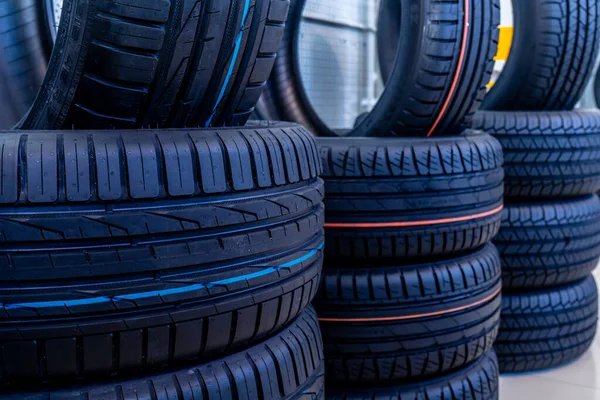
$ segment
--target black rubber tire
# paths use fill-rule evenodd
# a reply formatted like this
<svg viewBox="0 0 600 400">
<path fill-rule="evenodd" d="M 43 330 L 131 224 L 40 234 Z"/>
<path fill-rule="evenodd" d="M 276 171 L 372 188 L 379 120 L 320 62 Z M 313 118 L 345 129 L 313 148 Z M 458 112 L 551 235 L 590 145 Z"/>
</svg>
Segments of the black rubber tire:
<svg viewBox="0 0 600 400">
<path fill-rule="evenodd" d="M 478 250 L 455 259 L 404 266 L 382 266 L 365 263 L 362 268 L 348 268 L 342 263 L 326 262 L 320 291 L 314 302 L 321 324 L 325 346 L 326 374 L 329 381 L 348 382 L 349 385 L 367 382 L 412 382 L 433 377 L 462 368 L 488 351 L 492 346 L 498 331 L 501 300 L 500 296 L 501 282 L 500 258 L 494 246 L 489 244 Z"/>
<path fill-rule="evenodd" d="M 6 393 L 2 395 L 3 399 L 47 400 L 52 399 L 86 400 L 91 399 L 116 400 L 134 400 L 176 399 L 183 400 L 205 399 L 274 400 L 286 399 L 293 400 L 324 400 L 324 383 L 322 345 L 316 313 L 310 308 L 281 332 L 263 342 L 241 352 L 223 356 L 219 359 L 197 366 L 179 370 L 164 371 L 155 376 L 141 376 L 129 381 L 97 381 L 84 386 L 48 391 L 44 390 L 28 393 Z"/>
<path fill-rule="evenodd" d="M 0 105 L 0 129 L 8 129 L 12 127 L 24 116 L 34 100 L 45 74 L 47 63 L 52 47 L 46 37 L 45 23 L 38 7 L 38 0 L 0 0 Z"/>
<path fill-rule="evenodd" d="M 3 230 L 0 239 L 0 266 L 3 270 L 1 281 L 33 281 L 100 276 L 190 267 L 196 265 L 199 255 L 204 263 L 268 253 L 272 249 L 297 245 L 320 233 L 323 195 L 320 178 L 321 166 L 314 140 L 308 131 L 297 125 L 284 123 L 246 128 L 147 131 L 7 132 L 0 135 L 0 206 Z"/>
<path fill-rule="evenodd" d="M 243 125 L 253 110 L 274 64 L 290 0 L 179 0 L 175 1 L 149 0 L 140 8 L 137 0 L 108 0 L 99 2 L 87 0 L 65 0 L 59 29 L 47 74 L 33 106 L 18 127 L 28 129 L 169 127 Z"/>
<path fill-rule="evenodd" d="M 503 213 L 502 227 L 494 240 L 502 256 L 503 276 L 504 289 L 523 289 L 548 287 L 566 284 L 587 277 L 596 267 L 600 259 L 600 200 L 596 194 L 576 199 L 538 203 L 508 203 Z"/>
<path fill-rule="evenodd" d="M 500 227 L 503 192 L 502 150 L 498 142 L 490 136 L 475 132 L 463 136 L 429 139 L 410 138 L 394 139 L 340 138 L 317 139 L 323 163 L 326 195 L 326 256 L 332 259 L 363 263 L 362 259 L 375 259 L 416 257 L 451 254 L 478 247 L 493 239 Z"/>
<path fill-rule="evenodd" d="M 150 131 L 111 131 L 36 133 L 5 133 L 0 136 L 1 197 L 0 218 L 3 233 L 0 248 L 1 283 L 0 298 L 0 384 L 23 380 L 28 384 L 38 381 L 83 378 L 92 374 L 115 374 L 180 362 L 185 359 L 206 357 L 244 345 L 274 332 L 296 316 L 309 303 L 317 290 L 322 260 L 323 234 L 323 185 L 318 176 L 321 169 L 314 139 L 301 127 L 288 124 L 271 124 L 268 128 Z"/>
<path fill-rule="evenodd" d="M 478 108 L 486 92 L 486 86 L 491 76 L 497 44 L 499 17 L 499 0 L 482 0 L 474 2 L 459 0 L 440 2 L 436 0 L 391 0 L 382 4 L 384 16 L 401 15 L 400 28 L 394 33 L 385 33 L 385 45 L 379 49 L 387 59 L 382 59 L 381 63 L 389 66 L 390 71 L 385 90 L 375 108 L 351 130 L 340 133 L 331 131 L 317 115 L 305 93 L 298 66 L 297 41 L 304 0 L 292 0 L 290 16 L 280 52 L 263 103 L 265 107 L 263 114 L 301 123 L 319 136 L 416 136 L 455 135 L 460 133 Z M 464 5 L 469 5 L 468 13 Z"/>
<path fill-rule="evenodd" d="M 497 400 L 499 396 L 499 374 L 497 358 L 492 350 L 475 362 L 463 369 L 439 378 L 421 382 L 398 386 L 384 386 L 374 389 L 328 389 L 327 400 L 377 400 L 381 399 L 408 400 L 422 399 L 435 400 Z"/>
<path fill-rule="evenodd" d="M 499 140 L 504 150 L 505 164 L 505 191 L 507 197 L 518 198 L 529 198 L 533 197 L 548 198 L 587 195 L 600 191 L 600 110 L 555 112 L 478 112 L 473 122 L 473 128 L 483 130 Z"/>
<path fill-rule="evenodd" d="M 579 100 L 591 76 L 600 48 L 600 7 L 597 0 L 513 0 L 514 34 L 510 55 L 499 78 L 484 99 L 483 108 L 489 110 L 572 110 Z"/>
<path fill-rule="evenodd" d="M 557 366 L 570 362 L 585 353 L 591 345 L 595 335 L 598 318 L 598 291 L 595 280 L 591 275 L 584 279 L 570 285 L 541 291 L 510 294 L 504 293 L 502 305 L 501 327 L 495 347 L 498 355 L 501 372 L 522 372 L 538 370 Z"/>
</svg>

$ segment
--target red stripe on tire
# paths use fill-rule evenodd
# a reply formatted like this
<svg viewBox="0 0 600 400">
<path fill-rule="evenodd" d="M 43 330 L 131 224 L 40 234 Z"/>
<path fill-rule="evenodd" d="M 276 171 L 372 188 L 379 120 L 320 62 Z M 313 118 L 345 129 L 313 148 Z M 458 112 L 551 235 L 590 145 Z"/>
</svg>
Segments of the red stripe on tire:
<svg viewBox="0 0 600 400">
<path fill-rule="evenodd" d="M 468 32 L 470 24 L 470 0 L 464 0 L 464 19 L 463 34 L 460 54 L 459 55 L 459 59 L 452 85 L 442 108 L 426 137 L 430 137 L 437 128 L 448 109 L 458 86 L 458 82 L 460 78 L 465 61 L 466 52 L 468 36 Z"/>
<path fill-rule="evenodd" d="M 366 229 L 371 228 L 394 228 L 405 227 L 422 226 L 462 222 L 482 218 L 496 214 L 502 211 L 504 207 L 502 204 L 501 206 L 489 211 L 477 214 L 460 217 L 439 219 L 435 220 L 412 221 L 400 222 L 372 223 L 325 223 L 325 228 L 362 228 Z"/>
</svg>

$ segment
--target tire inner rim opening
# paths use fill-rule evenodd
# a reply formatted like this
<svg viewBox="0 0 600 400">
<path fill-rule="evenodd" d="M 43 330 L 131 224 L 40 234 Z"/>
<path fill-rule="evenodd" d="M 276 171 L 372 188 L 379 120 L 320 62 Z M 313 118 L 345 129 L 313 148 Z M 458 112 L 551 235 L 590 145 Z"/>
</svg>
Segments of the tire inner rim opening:
<svg viewBox="0 0 600 400">
<path fill-rule="evenodd" d="M 48 11 L 53 14 L 51 15 L 55 31 L 58 31 L 59 26 L 61 17 L 63 4 L 63 0 L 51 0 L 51 9 Z"/>
<path fill-rule="evenodd" d="M 498 51 L 494 59 L 495 62 L 492 76 L 487 87 L 489 91 L 495 84 L 503 71 L 509 56 L 512 45 L 514 30 L 514 20 L 512 2 L 511 0 L 501 0 L 501 13 L 500 34 L 498 46 Z"/>
<path fill-rule="evenodd" d="M 333 131 L 350 130 L 368 113 L 373 109 L 384 90 L 384 86 L 380 71 L 377 47 L 377 25 L 380 0 L 344 0 L 337 2 L 331 2 L 319 0 L 306 0 L 299 27 L 296 51 L 301 82 L 308 101 L 319 118 Z"/>
</svg>

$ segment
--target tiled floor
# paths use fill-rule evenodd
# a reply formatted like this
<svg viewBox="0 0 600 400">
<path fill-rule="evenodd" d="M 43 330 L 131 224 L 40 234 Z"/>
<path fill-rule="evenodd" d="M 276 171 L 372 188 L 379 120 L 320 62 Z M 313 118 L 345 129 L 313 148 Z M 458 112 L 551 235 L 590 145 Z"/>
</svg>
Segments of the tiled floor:
<svg viewBox="0 0 600 400">
<path fill-rule="evenodd" d="M 535 400 L 539 399 L 558 400 L 600 400 L 600 334 L 588 353 L 576 361 L 566 366 L 538 373 L 502 375 L 501 379 L 500 396 L 502 400 Z M 600 268 L 595 273 L 596 280 L 600 284 Z"/>
</svg>

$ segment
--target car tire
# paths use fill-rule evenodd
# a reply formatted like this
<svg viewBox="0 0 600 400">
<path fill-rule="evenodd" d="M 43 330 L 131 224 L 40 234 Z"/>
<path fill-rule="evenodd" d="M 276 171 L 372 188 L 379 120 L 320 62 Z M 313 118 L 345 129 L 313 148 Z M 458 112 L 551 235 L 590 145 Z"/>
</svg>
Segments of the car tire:
<svg viewBox="0 0 600 400">
<path fill-rule="evenodd" d="M 322 328 L 325 346 L 326 374 L 330 382 L 344 382 L 382 385 L 386 382 L 411 382 L 430 379 L 464 367 L 484 354 L 492 347 L 499 325 L 501 278 L 499 254 L 491 244 L 460 257 L 411 265 L 382 265 L 365 260 L 362 267 L 348 267 L 343 262 L 328 261 L 325 265 L 321 289 L 314 302 Z"/>
<path fill-rule="evenodd" d="M 530 292 L 516 293 L 504 293 L 502 307 L 501 327 L 495 347 L 498 357 L 501 372 L 522 372 L 539 370 L 554 367 L 570 362 L 585 353 L 590 347 L 595 336 L 598 319 L 598 290 L 594 278 L 590 276 L 582 280 L 566 286 Z"/>
<path fill-rule="evenodd" d="M 472 125 L 474 129 L 482 130 L 498 139 L 503 147 L 505 160 L 505 186 L 506 196 L 512 198 L 546 198 L 584 196 L 600 191 L 600 111 L 589 111 L 549 112 L 478 112 Z"/>
<path fill-rule="evenodd" d="M 61 20 L 48 70 L 35 102 L 18 126 L 22 129 L 127 128 L 243 125 L 253 111 L 274 63 L 289 5 L 289 0 L 259 0 L 187 1 L 169 2 L 153 0 L 141 8 L 131 1 L 104 1 L 97 4 L 92 1 L 64 0 Z"/>
<path fill-rule="evenodd" d="M 493 58 L 496 51 L 500 13 L 498 0 L 486 0 L 475 3 L 465 0 L 442 3 L 426 0 L 391 0 L 382 2 L 381 18 L 399 16 L 403 21 L 394 21 L 391 28 L 399 31 L 381 31 L 380 38 L 386 46 L 380 46 L 380 64 L 388 68 L 386 89 L 375 107 L 369 114 L 360 119 L 355 127 L 349 131 L 334 132 L 320 119 L 310 103 L 303 86 L 298 65 L 298 34 L 305 0 L 292 1 L 290 16 L 279 55 L 262 102 L 262 114 L 300 123 L 319 136 L 424 136 L 457 135 L 466 127 L 482 100 L 493 69 Z M 380 21 L 378 26 L 386 26 L 385 21 Z"/>
<path fill-rule="evenodd" d="M 164 398 L 192 399 L 204 396 L 213 399 L 253 399 L 276 400 L 284 399 L 297 400 L 309 399 L 324 400 L 324 383 L 322 345 L 318 324 L 314 310 L 309 308 L 287 327 L 272 337 L 247 349 L 198 365 L 177 370 L 173 368 L 153 375 L 135 377 L 128 380 L 97 381 L 67 389 L 57 388 L 42 388 L 35 392 L 4 392 L 2 398 L 15 400 L 19 399 L 40 400 L 49 398 L 78 400 L 91 399 L 117 400 L 124 399 L 149 400 Z"/>
<path fill-rule="evenodd" d="M 428 139 L 414 138 L 391 139 L 375 138 L 317 138 L 324 169 L 326 217 L 326 257 L 335 260 L 343 260 L 349 264 L 378 259 L 426 257 L 454 254 L 481 246 L 493 238 L 499 230 L 503 200 L 503 161 L 501 147 L 495 139 L 479 132 L 471 132 L 463 136 Z"/>
<path fill-rule="evenodd" d="M 551 287 L 567 284 L 581 279 L 589 275 L 596 267 L 600 258 L 600 200 L 596 194 L 580 198 L 556 201 L 508 203 L 503 212 L 502 225 L 500 231 L 494 240 L 499 249 L 503 264 L 503 287 L 510 290 Z"/>
<path fill-rule="evenodd" d="M 301 127 L 288 124 L 271 124 L 267 127 L 142 131 L 12 132 L 0 136 L 0 198 L 2 291 L 0 301 L 1 382 L 5 384 L 84 380 L 91 375 L 120 375 L 209 357 L 247 345 L 275 332 L 297 316 L 308 305 L 317 291 L 323 256 L 323 190 L 315 140 Z"/>
<path fill-rule="evenodd" d="M 478 360 L 466 367 L 453 373 L 438 378 L 398 386 L 388 385 L 375 388 L 337 388 L 328 390 L 328 398 L 332 400 L 360 400 L 385 399 L 419 399 L 423 398 L 431 400 L 497 400 L 499 396 L 499 373 L 497 357 L 492 350 Z"/>
<path fill-rule="evenodd" d="M 44 77 L 52 46 L 48 38 L 44 19 L 39 11 L 36 0 L 5 0 L 0 2 L 0 105 L 0 129 L 10 129 L 24 116 L 33 102 Z"/>
<path fill-rule="evenodd" d="M 497 81 L 485 97 L 482 109 L 491 110 L 532 110 L 572 110 L 580 99 L 593 71 L 600 47 L 600 7 L 596 0 L 569 0 L 557 2 L 549 0 L 513 0 L 514 28 L 514 37 L 509 56 L 505 66 Z"/>
</svg>

